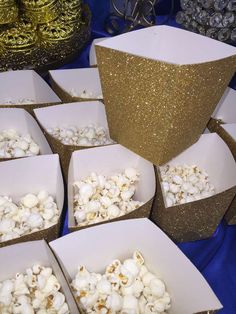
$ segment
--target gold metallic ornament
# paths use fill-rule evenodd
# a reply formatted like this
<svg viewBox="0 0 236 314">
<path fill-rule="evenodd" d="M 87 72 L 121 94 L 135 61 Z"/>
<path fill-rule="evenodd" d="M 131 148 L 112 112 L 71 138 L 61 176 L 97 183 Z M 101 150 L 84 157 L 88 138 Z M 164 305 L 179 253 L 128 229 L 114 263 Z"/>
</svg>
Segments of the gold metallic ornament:
<svg viewBox="0 0 236 314">
<path fill-rule="evenodd" d="M 70 39 L 74 34 L 75 33 L 75 29 L 72 25 L 68 23 L 64 23 L 60 20 L 56 20 L 48 24 L 40 26 L 39 30 L 39 34 L 42 40 L 48 41 L 51 42 L 66 40 Z"/>
<path fill-rule="evenodd" d="M 23 0 L 23 9 L 25 14 L 33 23 L 38 24 L 42 24 L 47 23 L 54 20 L 59 16 L 60 12 L 61 5 L 59 1 L 57 0 L 53 0 L 47 1 L 49 0 L 30 1 L 27 1 Z"/>
<path fill-rule="evenodd" d="M 72 9 L 73 10 L 77 8 L 81 7 L 81 0 L 61 0 L 61 3 L 64 8 Z"/>
<path fill-rule="evenodd" d="M 11 28 L 3 32 L 0 37 L 0 40 L 3 46 L 6 50 L 15 51 L 19 51 L 31 49 L 34 47 L 37 41 L 37 33 L 32 29 L 22 29 L 19 27 L 17 28 Z"/>
<path fill-rule="evenodd" d="M 0 0 L 0 24 L 7 24 L 12 23 L 16 21 L 18 16 L 18 7 L 15 1 Z"/>
</svg>

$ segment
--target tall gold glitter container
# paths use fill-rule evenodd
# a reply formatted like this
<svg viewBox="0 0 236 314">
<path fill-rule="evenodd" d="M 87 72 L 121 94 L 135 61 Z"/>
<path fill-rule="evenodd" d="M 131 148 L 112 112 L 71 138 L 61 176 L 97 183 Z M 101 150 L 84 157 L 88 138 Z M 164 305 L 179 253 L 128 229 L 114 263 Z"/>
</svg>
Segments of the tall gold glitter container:
<svg viewBox="0 0 236 314">
<path fill-rule="evenodd" d="M 116 141 L 145 158 L 158 165 L 165 163 L 197 141 L 236 69 L 236 48 L 197 34 L 167 26 L 155 26 L 148 28 L 128 33 L 99 42 L 96 46 L 96 52 L 103 93 L 111 136 Z"/>
<path fill-rule="evenodd" d="M 17 4 L 15 0 L 0 0 L 0 25 L 2 24 L 6 24 L 11 23 L 16 21 L 18 16 L 18 8 Z"/>
</svg>

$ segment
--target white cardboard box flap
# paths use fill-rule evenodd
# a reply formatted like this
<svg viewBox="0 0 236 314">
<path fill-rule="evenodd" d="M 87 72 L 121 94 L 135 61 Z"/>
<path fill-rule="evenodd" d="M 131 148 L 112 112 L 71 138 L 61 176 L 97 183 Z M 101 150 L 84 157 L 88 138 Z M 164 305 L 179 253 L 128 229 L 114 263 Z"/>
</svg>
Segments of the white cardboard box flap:
<svg viewBox="0 0 236 314">
<path fill-rule="evenodd" d="M 6 195 L 12 197 L 13 201 L 18 202 L 26 193 L 37 193 L 42 190 L 46 190 L 51 195 L 55 198 L 58 208 L 61 214 L 64 201 L 64 188 L 60 165 L 58 154 L 53 155 L 47 155 L 25 158 L 2 162 L 0 164 L 0 195 Z"/>
<path fill-rule="evenodd" d="M 104 38 L 100 38 L 94 39 L 91 45 L 89 55 L 89 60 L 90 66 L 98 65 L 97 64 L 97 62 L 95 50 L 95 44 L 96 44 L 107 39 L 107 37 L 102 37 Z"/>
<path fill-rule="evenodd" d="M 223 124 L 221 125 L 224 130 L 236 141 L 236 123 L 231 123 L 233 124 Z"/>
<path fill-rule="evenodd" d="M 222 120 L 225 123 L 236 123 L 236 92 L 235 90 L 231 88 L 227 88 L 216 108 L 212 116 L 213 118 Z"/>
<path fill-rule="evenodd" d="M 0 249 L 0 266 L 1 264 L 0 281 L 8 279 L 14 278 L 16 274 L 20 272 L 25 273 L 26 269 L 31 267 L 35 264 L 39 264 L 47 267 L 51 267 L 61 286 L 67 302 L 69 306 L 71 313 L 79 313 L 73 297 L 69 289 L 68 285 L 58 264 L 54 256 L 45 241 L 41 240 L 42 241 L 34 241 L 17 244 L 5 247 Z"/>
<path fill-rule="evenodd" d="M 108 131 L 108 126 L 106 114 L 104 104 L 98 101 L 89 101 L 83 102 L 71 103 L 53 106 L 36 109 L 34 111 L 36 117 L 44 129 L 52 127 L 71 126 L 84 127 L 89 124 L 93 124 L 105 127 Z"/>
<path fill-rule="evenodd" d="M 28 112 L 23 109 L 13 108 L 0 108 L 0 131 L 4 130 L 5 129 L 15 129 L 21 135 L 26 135 L 27 133 L 31 135 L 32 139 L 39 145 L 40 149 L 40 153 L 41 155 L 48 154 L 52 154 L 51 148 L 50 147 L 45 137 L 40 128 L 35 120 Z"/>
<path fill-rule="evenodd" d="M 9 101 L 11 101 L 14 103 L 18 102 L 19 100 L 26 99 L 34 100 L 34 104 L 53 103 L 62 102 L 57 95 L 53 91 L 49 86 L 35 71 L 31 70 L 20 70 L 18 71 L 12 71 L 4 72 L 0 73 L 0 104 L 4 104 Z M 23 102 L 17 105 L 25 104 Z"/>
<path fill-rule="evenodd" d="M 99 73 L 97 68 L 80 68 L 76 69 L 53 70 L 49 72 L 52 78 L 56 83 L 59 87 L 69 94 L 71 94 L 71 90 L 74 89 L 78 97 L 83 97 L 79 95 L 84 91 L 84 90 L 89 93 L 93 93 L 91 94 L 95 97 L 89 97 L 91 98 L 95 98 L 98 96 L 102 95 L 102 90 L 100 80 Z"/>
<path fill-rule="evenodd" d="M 121 35 L 109 38 L 95 45 L 98 46 L 113 49 L 134 55 L 150 59 L 157 60 L 180 65 L 202 63 L 221 59 L 232 56 L 236 54 L 236 48 L 218 41 L 192 32 L 169 26 L 154 26 L 135 31 L 125 33 Z"/>
<path fill-rule="evenodd" d="M 126 168 L 133 167 L 139 171 L 140 175 L 140 180 L 137 185 L 136 191 L 134 195 L 134 199 L 146 203 L 154 197 L 155 191 L 155 177 L 153 164 L 122 146 L 118 144 L 88 149 L 73 152 L 69 166 L 68 181 L 68 196 L 69 218 L 69 226 L 74 226 L 75 224 L 73 214 L 73 182 L 83 179 L 88 176 L 93 172 L 104 175 L 111 175 L 119 172 L 123 172 Z"/>
<path fill-rule="evenodd" d="M 222 139 L 215 133 L 209 134 L 203 134 L 198 141 L 175 158 L 171 160 L 168 164 L 173 165 L 181 165 L 185 164 L 192 165 L 196 165 L 203 169 L 208 173 L 210 181 L 215 187 L 216 193 L 220 193 L 235 186 L 236 186 L 236 165 L 233 157 L 228 147 Z"/>
<path fill-rule="evenodd" d="M 65 269 L 69 282 L 73 279 L 77 271 L 78 265 L 85 265 L 89 271 L 98 272 L 104 272 L 106 266 L 113 260 L 117 258 L 123 260 L 132 256 L 133 252 L 137 250 L 141 251 L 145 259 L 147 267 L 153 272 L 159 274 L 166 284 L 167 289 L 171 296 L 172 304 L 169 314 L 191 314 L 208 310 L 222 308 L 221 304 L 201 274 L 169 238 L 155 225 L 147 219 L 135 219 L 133 220 L 126 220 L 102 225 L 75 232 L 51 242 L 50 245 L 61 263 Z"/>
</svg>

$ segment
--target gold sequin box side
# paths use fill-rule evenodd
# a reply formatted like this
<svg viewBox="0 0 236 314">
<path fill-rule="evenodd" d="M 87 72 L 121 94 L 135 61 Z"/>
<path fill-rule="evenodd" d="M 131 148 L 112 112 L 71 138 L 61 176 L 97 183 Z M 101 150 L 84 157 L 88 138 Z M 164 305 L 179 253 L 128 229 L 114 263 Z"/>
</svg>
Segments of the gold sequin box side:
<svg viewBox="0 0 236 314">
<path fill-rule="evenodd" d="M 165 163 L 196 142 L 203 131 L 216 105 L 220 99 L 235 71 L 236 65 L 236 56 L 230 57 L 215 61 L 205 63 L 188 65 L 176 65 L 144 58 L 107 48 L 96 46 L 96 52 L 103 93 L 111 136 L 116 141 L 155 164 L 160 165 Z"/>
<path fill-rule="evenodd" d="M 153 200 L 153 198 L 151 199 L 143 205 L 141 206 L 137 209 L 127 214 L 114 219 L 109 220 L 105 220 L 102 222 L 85 226 L 79 227 L 81 226 L 69 227 L 70 232 L 81 230 L 83 229 L 92 227 L 106 223 L 110 223 L 112 222 L 130 219 L 143 218 L 149 218 L 150 216 L 152 206 L 154 198 Z"/>
<path fill-rule="evenodd" d="M 47 23 L 54 20 L 59 16 L 61 9 L 61 3 L 57 0 L 45 0 L 37 1 L 37 2 L 33 0 L 22 0 L 23 8 L 24 13 L 26 17 L 30 19 L 33 23 L 38 24 L 42 24 Z"/>
<path fill-rule="evenodd" d="M 78 102 L 89 101 L 104 101 L 96 98 L 88 98 L 74 97 L 72 96 L 63 89 L 54 81 L 52 77 L 51 78 L 51 86 L 54 91 L 62 101 L 64 103 Z"/>
<path fill-rule="evenodd" d="M 42 230 L 28 234 L 25 235 L 8 241 L 2 242 L 0 242 L 0 248 L 18 243 L 30 241 L 39 240 L 45 239 L 48 243 L 49 242 L 58 238 L 59 237 L 60 229 L 60 219 L 59 217 L 59 222 L 51 227 L 47 229 Z"/>
<path fill-rule="evenodd" d="M 12 23 L 16 21 L 18 17 L 18 7 L 16 1 L 12 0 L 0 0 L 0 25 L 3 24 L 7 24 Z"/>
<path fill-rule="evenodd" d="M 194 241 L 208 238 L 212 236 L 232 201 L 236 193 L 236 186 L 216 195 L 196 201 L 166 208 L 164 202 L 161 185 L 161 179 L 160 174 L 157 168 L 155 168 L 156 178 L 156 193 L 151 215 L 151 219 L 166 233 L 175 241 L 179 242 Z"/>
</svg>

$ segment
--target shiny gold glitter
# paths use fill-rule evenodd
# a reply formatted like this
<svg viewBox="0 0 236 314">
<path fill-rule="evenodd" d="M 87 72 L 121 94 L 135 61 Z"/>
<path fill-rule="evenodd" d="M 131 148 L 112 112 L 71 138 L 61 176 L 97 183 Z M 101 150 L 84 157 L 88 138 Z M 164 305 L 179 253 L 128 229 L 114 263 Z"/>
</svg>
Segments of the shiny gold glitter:
<svg viewBox="0 0 236 314">
<path fill-rule="evenodd" d="M 236 187 L 231 188 L 223 192 L 207 198 L 192 202 L 166 208 L 161 190 L 160 177 L 159 171 L 156 168 L 156 193 L 151 215 L 151 219 L 166 233 L 175 241 L 179 242 L 188 241 L 193 241 L 211 237 L 219 224 L 232 201 L 236 193 Z"/>
<path fill-rule="evenodd" d="M 59 219 L 59 222 L 51 227 L 50 228 L 38 231 L 10 240 L 4 242 L 0 242 L 0 248 L 3 247 L 19 243 L 30 241 L 40 240 L 44 239 L 48 242 L 52 241 L 58 238 L 59 237 L 60 229 L 60 225 L 61 223 Z"/>
<path fill-rule="evenodd" d="M 112 223 L 110 222 L 120 221 L 128 219 L 145 218 L 149 218 L 150 216 L 152 206 L 153 202 L 153 198 L 146 203 L 135 210 L 127 214 L 114 219 L 106 220 L 102 222 L 85 226 L 81 227 L 77 226 L 73 227 L 69 227 L 70 232 L 71 231 L 75 231 L 80 230 L 87 228 L 92 227 L 106 223 Z"/>
<path fill-rule="evenodd" d="M 230 206 L 225 216 L 225 218 L 228 224 L 231 225 L 236 225 L 236 195 L 235 197 L 230 205 Z"/>
<path fill-rule="evenodd" d="M 216 61 L 206 63 L 180 66 L 163 62 L 147 59 L 111 49 L 97 46 L 96 51 L 99 70 L 111 137 L 116 141 L 145 158 L 158 165 L 165 163 L 196 142 L 203 131 L 216 105 L 220 99 L 236 69 L 236 56 L 230 57 Z"/>
</svg>

